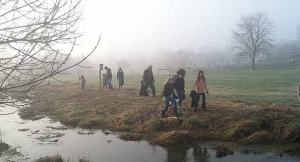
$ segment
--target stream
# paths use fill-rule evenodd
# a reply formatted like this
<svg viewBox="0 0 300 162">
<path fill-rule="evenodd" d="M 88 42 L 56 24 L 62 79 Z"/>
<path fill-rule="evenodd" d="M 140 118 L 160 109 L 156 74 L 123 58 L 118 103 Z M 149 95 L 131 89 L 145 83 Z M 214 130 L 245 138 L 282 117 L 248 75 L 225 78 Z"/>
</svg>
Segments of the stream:
<svg viewBox="0 0 300 162">
<path fill-rule="evenodd" d="M 247 162 L 253 161 L 270 162 L 283 162 L 287 161 L 292 162 L 300 161 L 300 156 L 294 156 L 270 151 L 256 152 L 249 148 L 233 147 L 229 147 L 235 152 L 231 155 L 220 158 L 216 157 L 216 152 L 214 148 L 218 145 L 235 145 L 230 143 L 210 142 L 198 143 L 191 145 L 176 147 L 171 147 L 165 148 L 158 146 L 152 145 L 145 141 L 136 142 L 132 141 L 124 141 L 118 138 L 118 133 L 109 134 L 105 133 L 101 130 L 97 130 L 91 131 L 78 128 L 67 127 L 58 122 L 54 122 L 48 118 L 43 118 L 39 120 L 22 120 L 17 113 L 9 115 L 0 116 L 0 139 L 12 147 L 9 153 L 0 151 L 0 162 L 32 162 L 39 158 L 46 156 L 61 155 L 63 159 L 72 162 L 78 162 L 79 158 L 97 162 L 180 162 L 184 161 L 207 162 L 236 162 L 240 161 Z M 12 112 L 16 110 L 14 107 L 1 108 L 1 113 Z"/>
</svg>

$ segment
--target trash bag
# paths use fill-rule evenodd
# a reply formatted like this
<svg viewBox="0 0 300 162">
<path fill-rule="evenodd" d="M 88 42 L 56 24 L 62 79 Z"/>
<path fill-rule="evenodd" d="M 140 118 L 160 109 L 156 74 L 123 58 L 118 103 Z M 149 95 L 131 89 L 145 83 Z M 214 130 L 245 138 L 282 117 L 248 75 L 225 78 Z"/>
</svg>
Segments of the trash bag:
<svg viewBox="0 0 300 162">
<path fill-rule="evenodd" d="M 195 97 L 196 91 L 192 90 L 191 89 L 190 96 L 192 98 L 191 103 L 191 108 L 195 107 Z"/>
<path fill-rule="evenodd" d="M 141 85 L 139 95 L 142 96 L 149 96 L 148 92 L 146 88 L 147 88 L 143 81 L 141 81 Z"/>
</svg>

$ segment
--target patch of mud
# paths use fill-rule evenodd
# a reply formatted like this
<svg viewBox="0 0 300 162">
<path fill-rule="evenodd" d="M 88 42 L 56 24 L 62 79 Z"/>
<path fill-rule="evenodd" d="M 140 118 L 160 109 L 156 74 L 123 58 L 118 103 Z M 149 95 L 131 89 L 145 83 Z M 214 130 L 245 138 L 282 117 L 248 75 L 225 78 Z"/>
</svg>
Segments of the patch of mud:
<svg viewBox="0 0 300 162">
<path fill-rule="evenodd" d="M 41 135 L 35 138 L 37 140 L 41 142 L 58 142 L 58 139 L 56 138 L 59 138 L 65 135 L 64 133 L 60 133 L 52 132 L 50 133 L 41 133 Z"/>
<path fill-rule="evenodd" d="M 125 141 L 139 141 L 143 140 L 144 136 L 142 134 L 130 133 L 124 133 L 126 134 L 122 134 L 118 137 L 121 139 Z"/>
<path fill-rule="evenodd" d="M 23 129 L 18 129 L 18 131 L 23 132 L 29 131 L 31 129 L 27 128 L 21 128 Z"/>
<path fill-rule="evenodd" d="M 15 161 L 10 159 L 15 159 L 17 157 L 18 159 L 23 158 L 25 157 L 22 157 L 21 153 L 18 152 L 17 149 L 12 147 L 5 143 L 1 141 L 0 142 L 0 161 L 4 159 L 6 160 L 4 161 Z"/>
<path fill-rule="evenodd" d="M 61 156 L 57 155 L 56 156 L 48 157 L 49 156 L 41 158 L 35 161 L 38 162 L 64 162 Z"/>
<path fill-rule="evenodd" d="M 63 126 L 59 126 L 53 127 L 55 126 L 48 126 L 45 128 L 49 128 L 55 130 L 67 130 L 68 128 L 69 127 Z"/>
<path fill-rule="evenodd" d="M 1 141 L 0 144 L 0 151 L 1 153 L 8 150 L 9 148 L 10 150 L 10 146 L 7 144 Z"/>
<path fill-rule="evenodd" d="M 228 148 L 224 146 L 218 146 L 215 148 L 216 152 L 216 157 L 219 157 L 217 158 L 223 157 L 229 155 L 233 155 L 233 151 Z"/>
<path fill-rule="evenodd" d="M 108 130 L 106 130 L 102 132 L 106 135 L 112 134 L 114 133 Z"/>
<path fill-rule="evenodd" d="M 81 130 L 77 132 L 79 135 L 86 135 L 95 134 L 95 132 L 88 130 Z"/>
<path fill-rule="evenodd" d="M 216 152 L 216 157 L 221 158 L 219 157 L 223 157 L 229 155 L 233 155 L 234 152 L 226 147 L 222 146 L 218 146 L 215 148 Z"/>
</svg>

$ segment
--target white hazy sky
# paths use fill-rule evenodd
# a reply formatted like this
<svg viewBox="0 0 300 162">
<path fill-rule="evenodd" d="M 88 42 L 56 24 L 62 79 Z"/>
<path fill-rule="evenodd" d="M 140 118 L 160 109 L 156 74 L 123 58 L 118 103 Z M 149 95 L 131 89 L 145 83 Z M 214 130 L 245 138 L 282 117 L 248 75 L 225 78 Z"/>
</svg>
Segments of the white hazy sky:
<svg viewBox="0 0 300 162">
<path fill-rule="evenodd" d="M 82 49 L 87 50 L 91 49 L 96 40 L 98 35 L 102 36 L 101 43 L 94 56 L 108 57 L 108 55 L 127 56 L 131 56 L 131 54 L 139 54 L 144 55 L 153 53 L 159 50 L 198 49 L 205 47 L 211 47 L 226 48 L 230 43 L 231 33 L 241 16 L 259 12 L 266 13 L 274 23 L 275 27 L 274 31 L 276 40 L 283 40 L 296 39 L 296 29 L 300 24 L 300 0 L 83 0 L 82 2 L 84 15 L 80 25 L 85 34 L 81 41 Z"/>
</svg>

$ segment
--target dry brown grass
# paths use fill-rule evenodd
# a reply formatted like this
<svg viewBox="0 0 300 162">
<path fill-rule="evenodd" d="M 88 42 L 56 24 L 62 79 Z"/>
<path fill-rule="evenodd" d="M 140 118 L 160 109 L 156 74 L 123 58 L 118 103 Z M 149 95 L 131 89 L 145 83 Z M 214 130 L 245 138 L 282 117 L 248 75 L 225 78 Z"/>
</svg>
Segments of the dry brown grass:
<svg viewBox="0 0 300 162">
<path fill-rule="evenodd" d="M 192 138 L 230 141 L 246 143 L 259 143 L 262 141 L 270 142 L 295 141 L 299 141 L 300 137 L 299 127 L 294 127 L 299 124 L 300 111 L 291 106 L 280 104 L 258 104 L 246 101 L 218 99 L 214 100 L 208 99 L 207 106 L 208 112 L 202 112 L 200 107 L 199 112 L 193 112 L 189 106 L 190 100 L 188 97 L 183 103 L 185 111 L 182 117 L 183 120 L 170 120 L 170 118 L 161 118 L 160 113 L 162 106 L 162 97 L 142 97 L 138 96 L 138 90 L 131 88 L 126 88 L 121 90 L 105 91 L 99 91 L 97 87 L 91 86 L 81 92 L 77 84 L 70 84 L 59 87 L 52 87 L 46 90 L 35 92 L 42 97 L 30 107 L 21 111 L 20 115 L 24 118 L 32 118 L 46 115 L 67 125 L 75 126 L 79 126 L 83 128 L 99 128 L 117 131 L 124 131 L 142 135 L 149 140 L 154 139 L 160 135 L 162 140 L 153 140 L 163 145 L 162 141 L 166 141 L 166 144 L 178 143 L 175 140 L 180 137 L 170 135 L 174 130 L 177 132 L 186 132 L 193 136 L 187 138 Z M 174 116 L 171 108 L 167 116 Z M 166 137 L 170 138 L 167 141 Z"/>
<path fill-rule="evenodd" d="M 49 156 L 41 158 L 35 161 L 38 162 L 63 162 L 63 158 L 62 160 L 61 156 L 57 155 L 49 157 L 47 157 Z"/>
</svg>

